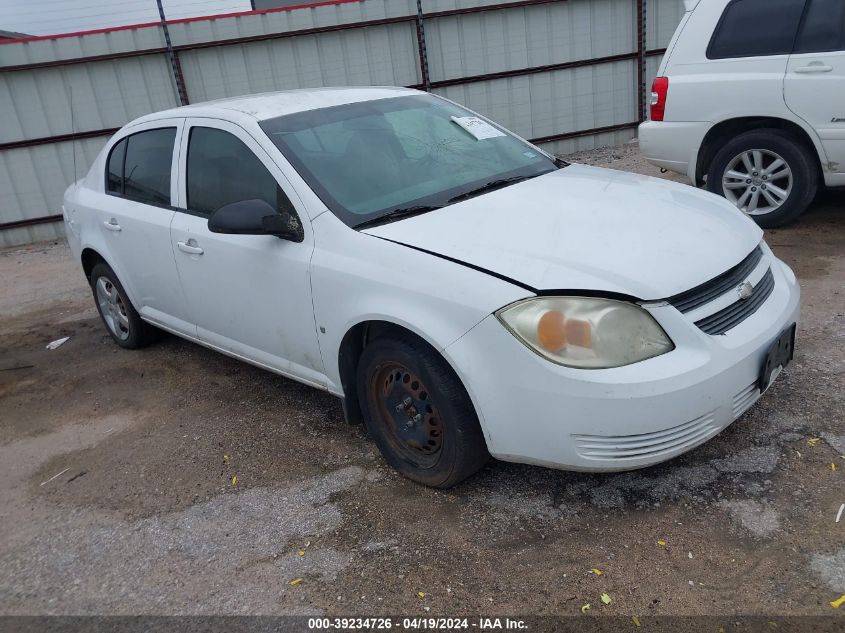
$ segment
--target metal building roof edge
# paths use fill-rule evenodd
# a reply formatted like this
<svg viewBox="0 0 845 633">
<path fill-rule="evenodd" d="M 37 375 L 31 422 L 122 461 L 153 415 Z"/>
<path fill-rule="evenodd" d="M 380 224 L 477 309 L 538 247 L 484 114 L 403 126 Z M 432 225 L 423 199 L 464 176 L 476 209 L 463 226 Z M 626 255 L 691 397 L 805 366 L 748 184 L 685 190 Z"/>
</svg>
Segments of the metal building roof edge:
<svg viewBox="0 0 845 633">
<path fill-rule="evenodd" d="M 316 8 L 327 6 L 359 3 L 365 0 L 322 0 L 315 2 L 310 2 L 282 7 L 234 12 L 219 14 L 172 19 L 165 22 L 169 25 L 180 24 L 202 21 L 209 21 L 228 18 Z M 80 31 L 38 36 L 30 36 L 19 38 L 0 38 L 0 45 L 15 44 L 52 40 L 74 37 L 103 34 L 127 30 L 134 30 L 161 26 L 161 21 L 149 22 Z"/>
</svg>

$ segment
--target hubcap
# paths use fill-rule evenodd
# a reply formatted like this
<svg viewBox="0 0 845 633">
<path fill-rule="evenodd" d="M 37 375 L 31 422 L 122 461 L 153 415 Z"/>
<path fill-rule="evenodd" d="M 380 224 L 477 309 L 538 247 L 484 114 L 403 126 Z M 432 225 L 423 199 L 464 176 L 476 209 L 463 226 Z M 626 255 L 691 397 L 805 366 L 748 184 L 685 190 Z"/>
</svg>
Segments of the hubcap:
<svg viewBox="0 0 845 633">
<path fill-rule="evenodd" d="M 442 421 L 426 387 L 416 374 L 399 363 L 387 363 L 379 368 L 370 384 L 373 400 L 377 403 L 381 421 L 387 429 L 386 435 L 394 449 L 408 461 L 421 468 L 429 468 L 437 463 L 442 447 Z"/>
<path fill-rule="evenodd" d="M 726 198 L 748 215 L 763 215 L 773 212 L 782 206 L 790 196 L 793 185 L 793 175 L 791 169 L 784 159 L 774 152 L 767 150 L 757 149 L 744 152 L 734 158 L 728 165 L 723 176 L 723 191 Z"/>
<path fill-rule="evenodd" d="M 106 277 L 99 277 L 96 282 L 96 289 L 97 299 L 102 317 L 110 331 L 120 340 L 125 340 L 130 336 L 129 320 L 123 299 L 114 284 Z"/>
</svg>

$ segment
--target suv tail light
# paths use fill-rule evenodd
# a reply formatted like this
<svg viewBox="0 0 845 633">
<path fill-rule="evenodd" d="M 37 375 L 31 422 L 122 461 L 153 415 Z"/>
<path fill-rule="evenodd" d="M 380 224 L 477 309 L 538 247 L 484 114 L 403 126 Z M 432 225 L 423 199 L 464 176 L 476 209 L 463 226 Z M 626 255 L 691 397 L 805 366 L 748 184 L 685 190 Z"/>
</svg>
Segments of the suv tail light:
<svg viewBox="0 0 845 633">
<path fill-rule="evenodd" d="M 652 87 L 650 107 L 650 119 L 653 121 L 663 121 L 664 119 L 667 99 L 669 86 L 669 77 L 656 77 L 653 82 Z"/>
</svg>

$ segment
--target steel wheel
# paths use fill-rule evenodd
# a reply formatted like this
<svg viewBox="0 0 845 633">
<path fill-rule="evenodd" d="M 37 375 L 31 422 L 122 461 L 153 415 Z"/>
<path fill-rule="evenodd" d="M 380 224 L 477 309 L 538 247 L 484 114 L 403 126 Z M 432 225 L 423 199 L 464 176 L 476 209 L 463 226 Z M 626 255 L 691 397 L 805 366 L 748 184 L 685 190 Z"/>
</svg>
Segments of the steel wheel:
<svg viewBox="0 0 845 633">
<path fill-rule="evenodd" d="M 102 317 L 108 327 L 114 336 L 121 340 L 127 340 L 130 335 L 130 321 L 124 301 L 115 285 L 106 276 L 100 276 L 97 280 L 95 286 L 97 299 Z"/>
<path fill-rule="evenodd" d="M 746 214 L 754 216 L 769 214 L 779 209 L 787 200 L 792 192 L 794 180 L 792 170 L 788 164 L 780 155 L 770 150 L 754 149 L 742 152 L 729 162 L 724 172 L 722 182 L 724 196 Z"/>
<path fill-rule="evenodd" d="M 432 468 L 437 462 L 443 446 L 443 440 L 440 414 L 433 402 L 429 391 L 418 376 L 398 362 L 389 362 L 381 366 L 371 381 L 370 386 L 373 401 L 378 403 L 377 415 L 387 431 L 385 435 L 394 450 L 406 460 L 421 468 Z"/>
</svg>

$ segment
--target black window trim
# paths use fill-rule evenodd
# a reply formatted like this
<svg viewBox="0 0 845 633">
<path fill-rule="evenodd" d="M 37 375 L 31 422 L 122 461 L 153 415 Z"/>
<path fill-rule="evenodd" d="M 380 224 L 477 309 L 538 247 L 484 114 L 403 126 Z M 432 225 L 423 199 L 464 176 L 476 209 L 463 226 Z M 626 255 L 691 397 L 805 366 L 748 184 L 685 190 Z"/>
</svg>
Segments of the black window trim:
<svg viewBox="0 0 845 633">
<path fill-rule="evenodd" d="M 104 191 L 107 195 L 111 195 L 117 197 L 123 197 L 125 190 L 125 180 L 124 176 L 125 172 L 126 148 L 128 145 L 128 136 L 124 136 L 113 145 L 109 151 L 106 159 L 104 185 Z M 123 159 L 121 164 L 120 179 L 120 194 L 109 190 L 109 181 L 111 157 L 112 157 L 113 153 L 121 144 L 124 144 Z"/>
<path fill-rule="evenodd" d="M 725 20 L 729 10 L 733 5 L 744 0 L 731 0 L 725 7 L 711 35 L 706 51 L 706 58 L 709 60 L 718 60 L 741 59 L 782 56 L 789 56 L 793 54 L 798 35 L 803 26 L 809 4 L 808 0 L 803 0 L 804 5 L 802 10 L 801 17 L 790 47 L 788 51 L 780 53 L 735 55 L 727 56 L 713 56 L 712 49 L 716 38 Z"/>
<path fill-rule="evenodd" d="M 189 208 L 188 195 L 188 180 L 191 137 L 195 128 L 211 129 L 227 133 L 242 143 L 247 150 L 252 153 L 267 171 L 276 184 L 287 202 L 287 211 L 298 220 L 302 222 L 299 214 L 289 195 L 284 189 L 278 179 L 265 164 L 254 150 L 235 134 L 221 127 L 207 124 L 200 124 L 186 121 L 187 133 L 187 140 L 184 151 L 185 167 L 185 207 L 173 207 L 173 210 L 193 216 L 205 219 L 209 219 L 214 212 L 208 213 Z M 229 121 L 218 119 L 210 119 L 214 121 L 221 121 L 234 125 L 255 140 L 246 130 Z M 281 213 L 281 209 L 276 209 L 276 213 Z"/>
<path fill-rule="evenodd" d="M 167 204 L 136 200 L 125 195 L 125 168 L 126 156 L 128 148 L 128 138 L 145 132 L 172 129 L 176 132 L 174 140 L 174 152 L 179 138 L 179 125 L 163 125 L 165 126 L 147 128 L 133 132 L 122 137 L 110 148 L 106 161 L 104 176 L 104 190 L 105 194 L 137 203 L 173 211 L 178 210 L 172 203 L 173 199 L 172 194 L 172 181 L 170 194 L 171 204 Z M 124 142 L 126 143 L 121 168 L 121 193 L 109 191 L 108 184 L 109 165 L 112 154 L 119 145 Z M 171 153 L 171 175 L 173 164 L 173 150 Z"/>
</svg>

